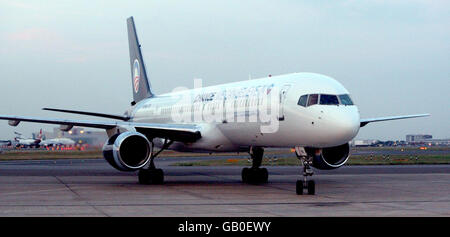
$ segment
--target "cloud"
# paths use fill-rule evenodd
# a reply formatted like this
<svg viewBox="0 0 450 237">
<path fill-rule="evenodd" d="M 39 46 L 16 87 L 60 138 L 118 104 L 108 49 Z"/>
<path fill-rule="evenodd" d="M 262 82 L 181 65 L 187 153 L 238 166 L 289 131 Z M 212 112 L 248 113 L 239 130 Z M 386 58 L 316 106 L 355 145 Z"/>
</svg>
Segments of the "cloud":
<svg viewBox="0 0 450 237">
<path fill-rule="evenodd" d="M 19 31 L 7 34 L 6 37 L 7 40 L 16 42 L 19 41 L 26 41 L 30 42 L 30 41 L 34 42 L 38 41 L 41 42 L 56 41 L 54 40 L 59 41 L 64 40 L 54 32 L 44 28 L 28 28 L 30 29 L 26 29 Z"/>
<path fill-rule="evenodd" d="M 43 54 L 48 55 L 54 55 L 58 62 L 84 62 L 88 60 L 86 55 L 87 49 L 78 43 L 64 36 L 56 31 L 45 28 L 36 27 L 34 28 L 30 28 L 10 33 L 5 34 L 4 41 L 5 39 L 5 45 L 10 45 L 15 47 L 3 47 L 2 53 L 7 53 L 16 54 L 20 51 L 30 54 L 41 55 Z"/>
<path fill-rule="evenodd" d="M 1 4 L 6 4 L 8 7 L 17 8 L 31 10 L 39 10 L 39 8 L 35 5 L 32 4 L 28 2 L 28 3 L 16 1 L 0 1 Z"/>
</svg>

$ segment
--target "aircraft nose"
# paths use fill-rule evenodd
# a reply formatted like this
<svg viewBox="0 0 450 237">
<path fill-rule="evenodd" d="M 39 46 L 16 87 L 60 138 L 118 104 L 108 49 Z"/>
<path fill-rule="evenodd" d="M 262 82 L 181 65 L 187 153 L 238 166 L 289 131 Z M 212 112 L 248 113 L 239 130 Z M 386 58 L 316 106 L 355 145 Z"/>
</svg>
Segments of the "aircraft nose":
<svg viewBox="0 0 450 237">
<path fill-rule="evenodd" d="M 328 139 L 330 144 L 334 144 L 338 145 L 343 144 L 352 140 L 357 134 L 359 130 L 360 126 L 360 122 L 359 113 L 355 111 L 343 111 L 337 112 L 338 113 L 334 113 L 327 122 L 328 126 L 326 126 L 326 134 L 328 134 Z"/>
<path fill-rule="evenodd" d="M 334 122 L 335 130 L 338 134 L 339 140 L 342 140 L 343 142 L 347 142 L 353 139 L 357 134 L 359 130 L 360 126 L 360 121 L 359 114 L 354 112 L 346 112 L 348 113 L 343 113 L 338 116 Z"/>
</svg>

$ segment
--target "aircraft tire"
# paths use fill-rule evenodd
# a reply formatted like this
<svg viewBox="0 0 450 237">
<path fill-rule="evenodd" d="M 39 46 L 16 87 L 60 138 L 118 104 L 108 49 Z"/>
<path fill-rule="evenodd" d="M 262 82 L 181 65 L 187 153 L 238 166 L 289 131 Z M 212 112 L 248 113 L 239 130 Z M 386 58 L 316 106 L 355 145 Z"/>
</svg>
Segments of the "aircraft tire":
<svg viewBox="0 0 450 237">
<path fill-rule="evenodd" d="M 140 169 L 138 172 L 138 179 L 140 184 L 150 184 L 150 171 L 147 169 Z"/>
<path fill-rule="evenodd" d="M 249 183 L 249 174 L 250 169 L 246 167 L 247 168 L 243 168 L 241 174 L 242 178 L 242 182 L 245 183 Z"/>
<path fill-rule="evenodd" d="M 255 184 L 262 183 L 266 183 L 268 180 L 268 172 L 266 168 L 243 168 L 242 173 L 242 182 L 245 183 Z"/>
<path fill-rule="evenodd" d="M 303 195 L 303 192 L 304 184 L 302 180 L 297 180 L 296 185 L 296 194 L 299 195 Z"/>
<path fill-rule="evenodd" d="M 140 184 L 146 184 L 144 185 L 153 184 L 163 184 L 164 182 L 164 173 L 162 169 L 140 169 L 138 172 L 138 179 Z"/>
<path fill-rule="evenodd" d="M 259 168 L 260 182 L 263 183 L 267 183 L 268 181 L 268 170 L 265 168 L 261 168 L 260 170 Z"/>
<path fill-rule="evenodd" d="M 307 182 L 307 190 L 309 195 L 315 195 L 315 184 L 314 180 L 310 180 L 308 181 Z"/>
<path fill-rule="evenodd" d="M 155 169 L 153 173 L 153 184 L 163 184 L 164 182 L 164 173 L 162 169 Z"/>
</svg>

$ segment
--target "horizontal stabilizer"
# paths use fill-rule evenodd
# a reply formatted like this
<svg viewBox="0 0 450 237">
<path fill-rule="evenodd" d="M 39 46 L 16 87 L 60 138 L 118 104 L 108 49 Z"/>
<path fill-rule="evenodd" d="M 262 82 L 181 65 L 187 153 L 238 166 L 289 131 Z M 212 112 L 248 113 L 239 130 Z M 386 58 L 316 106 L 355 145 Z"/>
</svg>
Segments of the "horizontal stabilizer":
<svg viewBox="0 0 450 237">
<path fill-rule="evenodd" d="M 430 116 L 430 114 L 418 114 L 414 115 L 405 115 L 399 116 L 381 117 L 377 118 L 361 119 L 360 122 L 360 127 L 364 127 L 366 125 L 371 122 L 375 122 L 393 120 L 403 119 L 412 118 L 423 117 Z"/>
</svg>

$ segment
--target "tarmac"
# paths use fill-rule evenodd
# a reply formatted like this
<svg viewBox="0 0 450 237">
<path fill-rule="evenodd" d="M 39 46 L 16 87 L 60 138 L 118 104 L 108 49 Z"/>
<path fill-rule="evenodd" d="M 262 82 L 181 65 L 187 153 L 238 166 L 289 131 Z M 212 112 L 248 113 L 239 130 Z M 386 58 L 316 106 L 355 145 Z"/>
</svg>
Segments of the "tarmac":
<svg viewBox="0 0 450 237">
<path fill-rule="evenodd" d="M 244 217 L 251 216 L 450 216 L 450 165 L 344 166 L 336 170 L 326 171 L 315 170 L 316 195 L 295 195 L 295 181 L 300 178 L 300 167 L 282 166 L 267 167 L 269 171 L 269 183 L 259 185 L 241 184 L 241 166 L 203 167 L 189 167 L 169 166 L 173 162 L 178 161 L 183 158 L 173 158 L 156 161 L 156 165 L 165 171 L 165 185 L 140 185 L 137 180 L 137 172 L 120 172 L 111 167 L 103 160 L 56 160 L 34 161 L 0 161 L 0 216 L 183 216 L 240 216 Z"/>
</svg>

